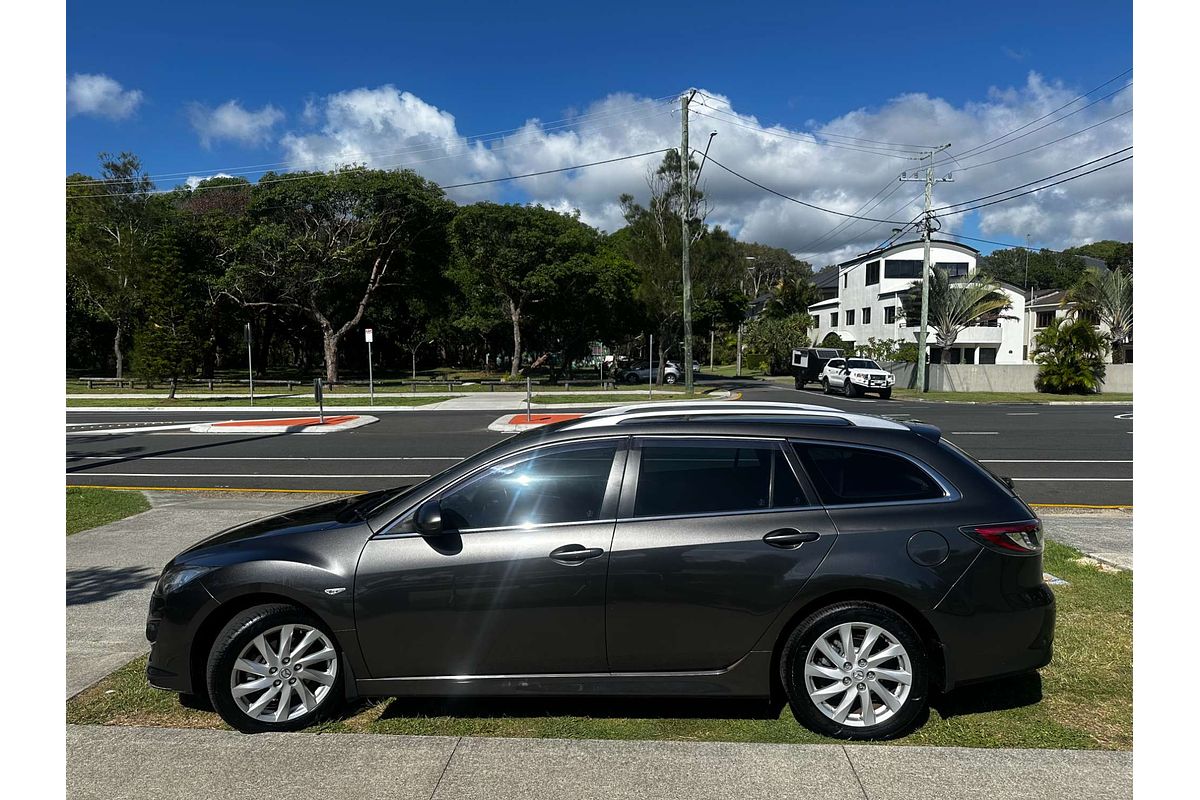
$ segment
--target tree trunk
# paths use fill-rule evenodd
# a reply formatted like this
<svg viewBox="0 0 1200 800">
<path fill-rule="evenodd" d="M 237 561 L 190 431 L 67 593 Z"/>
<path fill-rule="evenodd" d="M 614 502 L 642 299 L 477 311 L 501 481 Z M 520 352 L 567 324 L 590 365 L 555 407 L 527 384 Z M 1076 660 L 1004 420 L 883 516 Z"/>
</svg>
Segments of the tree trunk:
<svg viewBox="0 0 1200 800">
<path fill-rule="evenodd" d="M 122 329 L 119 323 L 116 328 L 113 345 L 113 350 L 115 357 L 116 371 L 115 376 L 119 381 L 123 376 L 123 356 L 121 348 L 121 337 Z"/>
<path fill-rule="evenodd" d="M 325 368 L 326 373 L 325 378 L 326 383 L 332 386 L 338 382 L 338 354 L 337 350 L 340 338 L 336 333 L 330 330 L 323 332 L 323 345 Z"/>
<path fill-rule="evenodd" d="M 1123 341 L 1113 341 L 1111 346 L 1112 354 L 1112 363 L 1115 365 L 1120 364 L 1124 364 L 1124 352 Z"/>
<path fill-rule="evenodd" d="M 177 384 L 177 378 L 173 376 L 170 380 L 170 388 L 169 399 L 174 400 L 176 396 Z"/>
<path fill-rule="evenodd" d="M 521 359 L 521 341 L 520 318 L 520 309 L 518 305 L 510 300 L 510 311 L 513 329 L 513 358 L 510 373 L 510 377 L 514 378 L 518 377 L 519 370 Z"/>
<path fill-rule="evenodd" d="M 660 386 L 664 384 L 665 380 L 665 372 L 664 349 L 662 343 L 666 338 L 660 334 L 659 343 L 657 348 L 658 360 L 656 377 L 652 377 L 652 380 L 656 381 Z"/>
</svg>

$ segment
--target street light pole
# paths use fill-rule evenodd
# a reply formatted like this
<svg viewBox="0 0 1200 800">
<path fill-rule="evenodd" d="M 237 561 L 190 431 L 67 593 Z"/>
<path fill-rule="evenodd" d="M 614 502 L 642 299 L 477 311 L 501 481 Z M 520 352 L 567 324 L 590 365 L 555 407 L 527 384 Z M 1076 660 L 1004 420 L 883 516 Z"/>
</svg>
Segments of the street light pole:
<svg viewBox="0 0 1200 800">
<path fill-rule="evenodd" d="M 254 406 L 254 390 L 253 375 L 252 352 L 252 331 L 250 323 L 246 321 L 245 328 L 247 341 L 248 355 L 249 386 L 250 390 L 250 405 Z"/>
<path fill-rule="evenodd" d="M 688 144 L 689 124 L 689 103 L 697 91 L 693 89 L 681 95 L 681 146 L 680 150 L 682 187 L 682 201 L 680 209 L 682 248 L 683 333 L 684 337 L 684 367 L 686 394 L 690 397 L 694 392 L 694 379 L 692 367 L 692 291 L 690 273 L 690 252 L 691 181 L 690 164 L 690 153 Z"/>
</svg>

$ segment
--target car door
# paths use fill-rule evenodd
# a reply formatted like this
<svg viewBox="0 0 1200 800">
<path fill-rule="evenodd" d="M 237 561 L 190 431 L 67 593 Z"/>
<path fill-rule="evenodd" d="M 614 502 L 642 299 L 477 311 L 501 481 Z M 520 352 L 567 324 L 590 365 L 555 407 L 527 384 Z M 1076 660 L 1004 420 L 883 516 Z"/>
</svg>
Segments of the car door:
<svg viewBox="0 0 1200 800">
<path fill-rule="evenodd" d="M 747 654 L 771 622 L 802 587 L 837 537 L 836 529 L 782 441 L 758 438 L 637 436 L 630 451 L 608 576 L 607 635 L 609 665 L 614 672 L 711 670 L 728 667 Z"/>
<path fill-rule="evenodd" d="M 617 437 L 566 444 L 549 445 L 508 457 L 481 469 L 438 494 L 445 533 L 427 538 L 416 533 L 409 518 L 368 542 L 360 558 L 355 587 L 356 620 L 361 649 L 372 678 L 427 676 L 594 672 L 606 670 L 604 631 L 605 582 L 625 453 L 624 438 Z"/>
</svg>

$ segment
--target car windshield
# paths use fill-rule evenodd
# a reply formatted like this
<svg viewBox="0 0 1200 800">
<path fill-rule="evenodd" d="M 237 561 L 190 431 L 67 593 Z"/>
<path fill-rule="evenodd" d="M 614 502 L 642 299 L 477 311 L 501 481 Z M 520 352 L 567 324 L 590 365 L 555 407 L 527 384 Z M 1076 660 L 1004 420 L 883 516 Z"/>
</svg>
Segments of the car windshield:
<svg viewBox="0 0 1200 800">
<path fill-rule="evenodd" d="M 849 368 L 867 369 L 881 369 L 875 361 L 867 359 L 849 359 L 848 364 Z"/>
</svg>

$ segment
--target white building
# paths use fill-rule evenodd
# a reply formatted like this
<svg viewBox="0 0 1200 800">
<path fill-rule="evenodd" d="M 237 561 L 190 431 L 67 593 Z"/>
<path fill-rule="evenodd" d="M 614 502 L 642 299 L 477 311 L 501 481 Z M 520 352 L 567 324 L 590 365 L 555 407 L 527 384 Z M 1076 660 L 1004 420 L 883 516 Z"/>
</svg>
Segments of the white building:
<svg viewBox="0 0 1200 800">
<path fill-rule="evenodd" d="M 913 241 L 894 245 L 859 256 L 837 266 L 837 295 L 808 307 L 816 323 L 812 336 L 813 344 L 819 344 L 832 332 L 846 342 L 864 346 L 871 339 L 916 342 L 919 334 L 919 316 L 907 320 L 899 297 L 921 278 L 924 252 L 923 242 Z M 997 314 L 991 314 L 962 330 L 947 354 L 937 346 L 935 327 L 930 325 L 928 342 L 931 363 L 1008 364 L 1024 363 L 1026 346 L 1025 297 L 1020 288 L 1001 283 L 1001 287 L 1011 302 L 1011 308 Z M 969 275 L 976 270 L 979 250 L 954 242 L 934 240 L 931 247 L 931 264 L 949 272 L 952 277 Z"/>
</svg>

